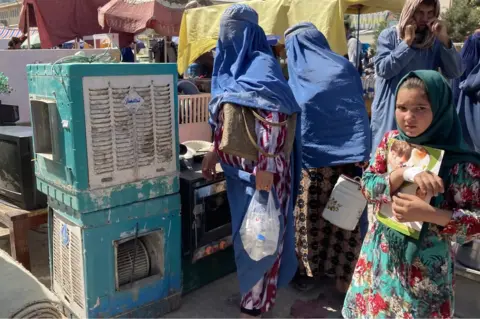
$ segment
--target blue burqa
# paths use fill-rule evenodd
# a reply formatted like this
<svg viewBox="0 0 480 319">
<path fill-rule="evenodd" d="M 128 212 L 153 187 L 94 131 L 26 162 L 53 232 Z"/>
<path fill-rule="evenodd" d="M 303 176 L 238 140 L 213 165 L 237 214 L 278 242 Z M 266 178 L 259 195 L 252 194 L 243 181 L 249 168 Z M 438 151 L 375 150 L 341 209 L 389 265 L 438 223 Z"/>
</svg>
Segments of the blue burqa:
<svg viewBox="0 0 480 319">
<path fill-rule="evenodd" d="M 264 32 L 258 24 L 258 15 L 251 7 L 241 4 L 235 4 L 226 9 L 221 19 L 212 79 L 212 99 L 209 106 L 210 116 L 210 122 L 214 127 L 222 104 L 231 103 L 262 110 L 279 112 L 289 115 L 296 113 L 300 113 L 300 109 L 284 77 L 280 66 L 274 57 Z M 257 262 L 253 261 L 244 250 L 239 233 L 241 225 L 252 196 L 255 190 L 255 177 L 246 172 L 222 163 L 227 182 L 227 191 L 232 217 L 232 229 L 237 269 L 241 293 L 246 294 L 264 275 L 274 264 L 276 256 L 268 256 Z M 278 285 L 283 286 L 289 283 L 295 274 L 297 267 L 297 261 L 295 250 L 293 216 L 293 209 L 299 185 L 301 167 L 300 116 L 298 116 L 297 133 L 291 159 L 292 173 L 292 194 L 287 211 L 287 225 L 281 224 L 281 228 L 285 227 L 285 233 Z"/>
<path fill-rule="evenodd" d="M 368 115 L 363 98 L 363 88 L 358 72 L 348 60 L 332 51 L 324 35 L 311 23 L 301 23 L 287 30 L 285 34 L 288 62 L 289 84 L 302 111 L 302 118 L 303 168 L 319 168 L 368 161 L 371 150 L 371 138 Z"/>
<path fill-rule="evenodd" d="M 446 48 L 442 43 L 436 40 L 431 48 L 425 49 L 418 49 L 410 47 L 403 41 L 399 38 L 396 27 L 392 27 L 382 31 L 378 39 L 377 50 L 377 54 L 374 59 L 376 76 L 375 95 L 372 107 L 371 127 L 373 138 L 373 152 L 375 151 L 381 140 L 386 132 L 396 129 L 395 114 L 395 95 L 396 89 L 401 79 L 407 74 L 412 71 L 421 70 L 438 70 L 439 67 L 443 75 L 450 79 L 458 78 L 463 72 L 461 57 L 452 44 L 450 49 Z"/>
<path fill-rule="evenodd" d="M 480 33 L 476 33 L 468 38 L 463 47 L 461 53 L 463 62 L 465 67 L 465 71 L 461 77 L 453 82 L 453 87 L 454 96 L 457 107 L 457 110 L 461 123 L 465 141 L 475 151 L 480 152 Z"/>
</svg>

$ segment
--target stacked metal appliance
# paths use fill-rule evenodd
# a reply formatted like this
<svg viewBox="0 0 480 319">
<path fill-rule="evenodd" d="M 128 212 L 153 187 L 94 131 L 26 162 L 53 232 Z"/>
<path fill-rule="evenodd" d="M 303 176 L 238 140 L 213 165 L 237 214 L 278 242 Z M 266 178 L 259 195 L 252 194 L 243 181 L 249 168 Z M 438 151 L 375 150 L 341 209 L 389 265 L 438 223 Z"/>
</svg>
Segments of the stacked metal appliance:
<svg viewBox="0 0 480 319">
<path fill-rule="evenodd" d="M 231 273 L 236 269 L 232 243 L 232 231 L 230 210 L 226 190 L 226 182 L 221 167 L 217 165 L 217 173 L 214 179 L 209 182 L 202 177 L 201 164 L 205 151 L 211 147 L 210 143 L 202 141 L 188 141 L 183 143 L 190 151 L 192 159 L 187 163 L 185 157 L 181 162 L 180 189 L 182 204 L 182 241 L 183 293 L 188 293 Z"/>
<path fill-rule="evenodd" d="M 47 194 L 50 211 L 50 256 L 53 290 L 62 302 L 67 314 L 80 318 L 107 317 L 159 317 L 179 306 L 181 295 L 181 235 L 178 148 L 177 70 L 175 64 L 95 64 L 40 64 L 27 66 L 32 120 L 34 132 L 35 165 L 38 189 Z"/>
</svg>

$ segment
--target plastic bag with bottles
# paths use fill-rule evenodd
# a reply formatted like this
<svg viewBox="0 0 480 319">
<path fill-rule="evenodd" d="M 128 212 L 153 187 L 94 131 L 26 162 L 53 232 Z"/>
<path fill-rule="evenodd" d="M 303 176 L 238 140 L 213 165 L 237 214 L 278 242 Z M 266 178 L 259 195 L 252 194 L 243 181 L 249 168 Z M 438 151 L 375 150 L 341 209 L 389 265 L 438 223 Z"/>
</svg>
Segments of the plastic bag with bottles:
<svg viewBox="0 0 480 319">
<path fill-rule="evenodd" d="M 240 229 L 240 235 L 244 248 L 251 259 L 255 261 L 259 261 L 265 257 L 275 254 L 277 250 L 280 228 L 279 215 L 280 217 L 280 209 L 276 202 L 272 190 L 268 194 L 268 198 L 264 197 L 261 192 L 257 190 L 254 194 L 248 208 Z"/>
</svg>

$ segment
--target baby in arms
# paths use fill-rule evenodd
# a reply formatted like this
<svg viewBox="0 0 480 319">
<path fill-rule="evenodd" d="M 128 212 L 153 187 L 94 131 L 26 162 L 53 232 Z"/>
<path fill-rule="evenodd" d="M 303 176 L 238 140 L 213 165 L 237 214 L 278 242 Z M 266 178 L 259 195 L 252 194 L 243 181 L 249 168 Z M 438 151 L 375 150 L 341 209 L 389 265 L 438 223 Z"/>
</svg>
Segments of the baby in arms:
<svg viewBox="0 0 480 319">
<path fill-rule="evenodd" d="M 387 158 L 388 166 L 388 171 L 391 172 L 396 169 L 402 167 L 419 167 L 425 170 L 430 160 L 427 151 L 423 148 L 415 145 L 411 145 L 405 142 L 401 141 L 394 141 L 390 147 Z M 425 200 L 427 195 L 418 188 L 415 193 L 420 199 Z"/>
</svg>

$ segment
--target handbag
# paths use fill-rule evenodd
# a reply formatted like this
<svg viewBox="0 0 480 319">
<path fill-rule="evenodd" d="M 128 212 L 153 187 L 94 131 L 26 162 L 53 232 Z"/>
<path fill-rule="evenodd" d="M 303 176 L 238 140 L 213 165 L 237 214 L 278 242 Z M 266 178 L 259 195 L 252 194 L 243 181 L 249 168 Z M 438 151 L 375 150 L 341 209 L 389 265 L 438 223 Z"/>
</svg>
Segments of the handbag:
<svg viewBox="0 0 480 319">
<path fill-rule="evenodd" d="M 277 123 L 269 121 L 258 114 L 254 109 L 229 103 L 224 103 L 223 108 L 224 121 L 223 128 L 223 135 L 219 146 L 219 150 L 225 153 L 254 161 L 258 161 L 258 153 L 271 158 L 277 157 L 280 154 L 274 154 L 268 153 L 258 146 L 257 141 L 257 136 L 255 128 L 255 121 L 256 119 L 268 125 L 278 127 L 287 126 L 287 137 L 282 150 L 288 158 L 292 150 L 295 136 L 297 114 L 291 114 L 286 121 Z"/>
<path fill-rule="evenodd" d="M 343 229 L 352 231 L 356 228 L 360 218 L 367 204 L 367 201 L 361 191 L 360 177 L 353 179 L 343 175 L 341 175 L 334 187 L 328 202 L 323 212 L 323 218 L 333 224 Z"/>
</svg>

